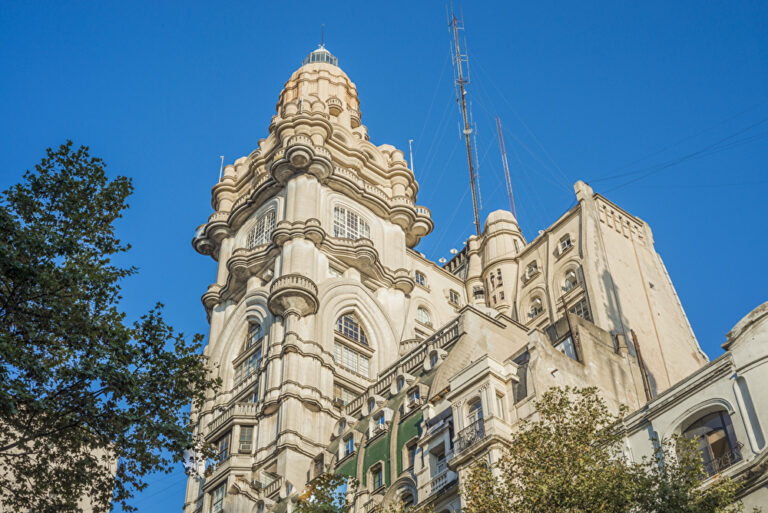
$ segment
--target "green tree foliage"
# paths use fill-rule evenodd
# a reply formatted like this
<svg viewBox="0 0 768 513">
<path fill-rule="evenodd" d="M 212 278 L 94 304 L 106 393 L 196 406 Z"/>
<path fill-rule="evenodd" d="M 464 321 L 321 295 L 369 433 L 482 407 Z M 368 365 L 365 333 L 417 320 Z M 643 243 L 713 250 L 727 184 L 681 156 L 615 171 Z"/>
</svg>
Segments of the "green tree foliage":
<svg viewBox="0 0 768 513">
<path fill-rule="evenodd" d="M 624 410 L 612 415 L 594 388 L 575 389 L 555 388 L 545 392 L 537 403 L 538 420 L 522 422 L 499 461 L 490 466 L 484 462 L 478 462 L 471 466 L 463 482 L 462 493 L 466 502 L 463 513 L 593 513 L 722 513 L 742 510 L 736 500 L 738 487 L 732 480 L 722 478 L 702 488 L 704 472 L 696 443 L 680 437 L 661 443 L 655 455 L 638 463 L 630 462 L 622 453 L 622 434 L 617 427 Z"/>
<path fill-rule="evenodd" d="M 112 260 L 130 248 L 116 237 L 114 224 L 126 208 L 132 186 L 128 177 L 107 178 L 102 160 L 90 156 L 86 146 L 74 149 L 70 141 L 56 149 L 48 149 L 45 158 L 18 183 L 2 193 L 0 200 L 0 503 L 8 509 L 42 512 L 78 511 L 85 496 L 96 511 L 109 511 L 113 502 L 133 511 L 127 501 L 146 486 L 144 476 L 151 472 L 168 471 L 194 441 L 185 410 L 190 400 L 201 405 L 206 392 L 219 384 L 210 378 L 200 354 L 203 336 L 196 335 L 189 340 L 164 322 L 160 304 L 131 325 L 119 309 L 120 281 L 136 273 L 133 267 L 119 267 Z"/>
<path fill-rule="evenodd" d="M 312 480 L 302 494 L 298 496 L 295 513 L 348 513 L 352 508 L 358 485 L 357 481 L 342 475 L 337 475 L 329 473 L 324 473 Z M 394 502 L 384 507 L 378 507 L 371 510 L 380 513 L 412 513 L 416 511 L 420 513 L 435 513 L 432 507 L 422 507 L 418 509 L 406 505 L 401 502 Z"/>
</svg>

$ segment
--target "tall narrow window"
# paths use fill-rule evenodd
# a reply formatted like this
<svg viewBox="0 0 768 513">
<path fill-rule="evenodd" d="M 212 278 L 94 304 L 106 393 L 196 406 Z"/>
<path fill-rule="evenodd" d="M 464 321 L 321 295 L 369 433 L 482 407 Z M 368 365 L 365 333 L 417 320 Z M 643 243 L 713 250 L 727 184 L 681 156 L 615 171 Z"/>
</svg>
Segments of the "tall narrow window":
<svg viewBox="0 0 768 513">
<path fill-rule="evenodd" d="M 376 490 L 383 486 L 383 474 L 382 467 L 380 464 L 372 469 L 372 475 L 373 489 Z"/>
<path fill-rule="evenodd" d="M 449 302 L 454 305 L 459 305 L 460 300 L 460 296 L 458 292 L 452 289 L 450 290 L 449 291 Z"/>
<path fill-rule="evenodd" d="M 354 452 L 354 439 L 352 435 L 351 435 L 345 439 L 344 444 L 344 456 L 348 456 Z"/>
<path fill-rule="evenodd" d="M 241 453 L 250 453 L 252 449 L 253 431 L 253 426 L 240 426 L 240 432 L 238 450 Z"/>
<path fill-rule="evenodd" d="M 247 239 L 247 246 L 249 249 L 261 245 L 269 243 L 275 226 L 275 210 L 271 209 L 260 216 L 252 229 L 249 233 Z"/>
<path fill-rule="evenodd" d="M 364 331 L 356 317 L 356 316 L 350 313 L 340 316 L 337 320 L 336 330 L 337 332 L 354 341 L 365 345 L 369 345 Z"/>
<path fill-rule="evenodd" d="M 421 323 L 430 326 L 432 325 L 431 316 L 429 312 L 426 308 L 422 307 L 417 307 L 417 320 Z"/>
<path fill-rule="evenodd" d="M 334 209 L 334 236 L 340 238 L 355 239 L 366 238 L 370 238 L 370 228 L 367 222 L 357 214 L 341 206 L 336 206 Z"/>
<path fill-rule="evenodd" d="M 248 350 L 249 349 L 259 342 L 262 337 L 262 329 L 260 324 L 256 323 L 250 323 L 244 350 Z"/>
<path fill-rule="evenodd" d="M 496 274 L 497 282 L 498 286 L 502 286 L 503 284 L 501 269 L 497 269 Z"/>
<path fill-rule="evenodd" d="M 490 286 L 489 290 L 491 290 L 495 289 L 496 285 L 495 275 L 491 274 L 490 277 Z"/>
<path fill-rule="evenodd" d="M 531 301 L 531 305 L 529 309 L 529 316 L 531 319 L 536 317 L 543 312 L 543 305 L 541 299 L 537 297 Z"/>
<path fill-rule="evenodd" d="M 217 457 L 218 461 L 222 461 L 226 460 L 229 456 L 230 452 L 230 443 L 231 433 L 228 432 L 223 436 L 216 442 Z"/>
<path fill-rule="evenodd" d="M 210 513 L 218 513 L 223 512 L 223 503 L 226 496 L 226 489 L 227 483 L 225 482 L 216 488 L 211 494 L 211 504 Z"/>
</svg>

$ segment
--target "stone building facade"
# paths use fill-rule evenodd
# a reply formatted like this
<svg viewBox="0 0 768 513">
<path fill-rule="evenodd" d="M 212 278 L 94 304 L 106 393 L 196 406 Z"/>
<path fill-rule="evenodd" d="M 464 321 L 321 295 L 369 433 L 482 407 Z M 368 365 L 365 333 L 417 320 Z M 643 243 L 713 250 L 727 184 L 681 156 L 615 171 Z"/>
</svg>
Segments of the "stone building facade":
<svg viewBox="0 0 768 513">
<path fill-rule="evenodd" d="M 645 411 L 712 366 L 698 345 L 646 223 L 596 193 L 582 181 L 574 184 L 577 204 L 531 242 L 525 240 L 511 212 L 491 212 L 480 236 L 472 236 L 450 261 L 439 266 L 413 248 L 434 228 L 428 208 L 416 204 L 419 186 L 400 149 L 371 143 L 362 120 L 357 90 L 330 53 L 322 47 L 311 53 L 284 86 L 266 136 L 252 153 L 227 166 L 212 193 L 213 213 L 192 239 L 195 249 L 219 262 L 216 279 L 202 297 L 211 327 L 205 355 L 222 381 L 221 390 L 191 416 L 198 435 L 217 447 L 219 458 L 190 476 L 183 511 L 244 513 L 287 510 L 308 481 L 328 470 L 360 478 L 354 511 L 366 512 L 391 499 L 436 506 L 439 512 L 459 510 L 458 479 L 465 464 L 481 454 L 493 458 L 518 420 L 534 414 L 532 398 L 546 387 L 565 384 L 598 386 L 610 403 Z M 640 412 L 629 440 L 640 453 L 648 448 L 640 434 L 650 420 Z"/>
</svg>

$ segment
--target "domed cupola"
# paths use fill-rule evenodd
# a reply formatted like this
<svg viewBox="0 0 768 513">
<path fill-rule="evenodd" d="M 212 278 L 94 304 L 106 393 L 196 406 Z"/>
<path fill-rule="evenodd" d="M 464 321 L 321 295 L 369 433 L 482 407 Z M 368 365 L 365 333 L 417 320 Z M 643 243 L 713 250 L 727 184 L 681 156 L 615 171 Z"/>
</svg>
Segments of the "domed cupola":
<svg viewBox="0 0 768 513">
<path fill-rule="evenodd" d="M 329 52 L 324 46 L 325 45 L 320 45 L 317 49 L 310 53 L 302 62 L 302 66 L 313 63 L 324 63 L 333 65 L 338 67 L 338 59 Z"/>
</svg>

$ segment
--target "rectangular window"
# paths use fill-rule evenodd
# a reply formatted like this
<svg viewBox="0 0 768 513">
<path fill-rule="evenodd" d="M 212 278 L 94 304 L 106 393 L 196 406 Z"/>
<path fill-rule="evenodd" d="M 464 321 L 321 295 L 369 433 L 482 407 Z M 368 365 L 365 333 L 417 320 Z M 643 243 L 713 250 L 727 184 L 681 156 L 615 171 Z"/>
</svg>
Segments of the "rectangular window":
<svg viewBox="0 0 768 513">
<path fill-rule="evenodd" d="M 226 460 L 229 456 L 230 444 L 231 433 L 228 432 L 222 437 L 217 441 L 216 445 L 217 453 L 217 457 L 219 462 Z"/>
<path fill-rule="evenodd" d="M 352 436 L 350 436 L 345 440 L 344 451 L 344 456 L 348 456 L 354 452 L 354 440 Z"/>
<path fill-rule="evenodd" d="M 334 399 L 339 399 L 346 405 L 357 397 L 357 394 L 350 390 L 338 384 L 334 384 Z"/>
<path fill-rule="evenodd" d="M 218 513 L 223 512 L 223 503 L 226 496 L 226 488 L 227 484 L 223 483 L 218 487 L 211 493 L 211 507 L 210 509 L 211 513 Z"/>
<path fill-rule="evenodd" d="M 251 231 L 248 235 L 247 242 L 248 249 L 261 245 L 269 243 L 275 226 L 275 210 L 273 209 L 264 214 L 259 218 Z"/>
<path fill-rule="evenodd" d="M 502 290 L 499 294 L 499 300 L 503 301 L 505 298 L 504 292 Z"/>
<path fill-rule="evenodd" d="M 365 377 L 369 377 L 369 358 L 366 356 L 336 341 L 334 349 L 334 359 L 336 363 L 353 372 Z"/>
<path fill-rule="evenodd" d="M 383 474 L 381 464 L 373 470 L 373 486 L 374 490 L 375 490 L 383 486 Z"/>
<path fill-rule="evenodd" d="M 496 396 L 497 408 L 497 413 L 499 417 L 503 420 L 505 419 L 504 396 L 503 394 L 498 394 L 497 392 Z"/>
<path fill-rule="evenodd" d="M 253 431 L 253 426 L 241 426 L 240 431 L 239 444 L 238 449 L 240 453 L 250 453 L 252 449 Z"/>
<path fill-rule="evenodd" d="M 454 290 L 450 289 L 452 290 L 449 290 L 449 302 L 454 305 L 459 305 L 460 297 L 458 292 Z"/>
<path fill-rule="evenodd" d="M 328 270 L 328 274 L 332 277 L 341 278 L 343 277 L 343 273 L 341 270 L 334 268 L 336 267 L 329 266 Z"/>
<path fill-rule="evenodd" d="M 256 372 L 260 366 L 262 354 L 262 350 L 260 346 L 258 346 L 253 353 L 237 366 L 235 370 L 234 384 L 237 385 Z"/>
<path fill-rule="evenodd" d="M 408 468 L 412 468 L 415 463 L 415 458 L 417 445 L 415 441 L 407 445 L 407 460 Z"/>
<path fill-rule="evenodd" d="M 497 285 L 499 286 L 503 285 L 501 270 L 502 269 L 497 269 L 496 275 L 497 277 Z"/>
<path fill-rule="evenodd" d="M 423 287 L 426 285 L 426 279 L 425 275 L 418 271 L 416 271 L 415 274 L 415 280 L 417 284 Z"/>
</svg>

